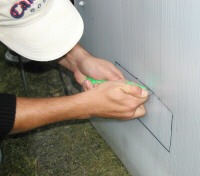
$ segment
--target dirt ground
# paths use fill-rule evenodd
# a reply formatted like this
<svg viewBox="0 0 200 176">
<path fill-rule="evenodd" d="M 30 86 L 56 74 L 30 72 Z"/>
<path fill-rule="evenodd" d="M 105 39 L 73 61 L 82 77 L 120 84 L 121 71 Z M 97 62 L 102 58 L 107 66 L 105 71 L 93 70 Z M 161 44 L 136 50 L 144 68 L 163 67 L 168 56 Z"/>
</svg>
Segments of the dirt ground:
<svg viewBox="0 0 200 176">
<path fill-rule="evenodd" d="M 90 122 L 86 120 L 80 121 L 67 121 L 40 128 L 25 134 L 15 135 L 8 137 L 1 142 L 0 146 L 3 153 L 3 162 L 0 166 L 0 176 L 64 176 L 129 176 L 127 171 L 112 151 L 90 123 Z M 63 80 L 60 79 L 58 69 L 58 65 L 54 62 L 43 63 L 35 62 L 31 62 L 25 65 L 26 74 L 28 86 L 28 96 L 24 90 L 20 73 L 19 64 L 16 64 L 5 62 L 4 56 L 6 49 L 3 45 L 0 45 L 0 92 L 16 94 L 18 96 L 41 97 L 46 97 L 61 96 L 65 95 L 64 86 L 67 92 L 77 93 L 81 90 L 77 83 L 72 79 L 73 75 L 68 71 L 63 71 Z M 73 88 L 71 87 L 69 83 L 73 84 Z"/>
</svg>

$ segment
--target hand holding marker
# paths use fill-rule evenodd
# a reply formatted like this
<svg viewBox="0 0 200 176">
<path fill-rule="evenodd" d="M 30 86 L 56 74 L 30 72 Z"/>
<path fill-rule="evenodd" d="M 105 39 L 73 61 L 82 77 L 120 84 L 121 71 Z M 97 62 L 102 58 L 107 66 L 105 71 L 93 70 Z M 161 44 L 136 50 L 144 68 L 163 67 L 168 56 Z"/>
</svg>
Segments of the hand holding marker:
<svg viewBox="0 0 200 176">
<path fill-rule="evenodd" d="M 99 84 L 107 81 L 105 80 L 96 80 L 92 78 L 88 77 L 87 76 L 87 80 L 88 80 L 93 84 Z M 145 90 L 146 90 L 148 89 L 144 86 L 138 84 L 130 81 L 126 81 L 126 83 L 130 85 L 134 85 L 139 87 Z"/>
</svg>

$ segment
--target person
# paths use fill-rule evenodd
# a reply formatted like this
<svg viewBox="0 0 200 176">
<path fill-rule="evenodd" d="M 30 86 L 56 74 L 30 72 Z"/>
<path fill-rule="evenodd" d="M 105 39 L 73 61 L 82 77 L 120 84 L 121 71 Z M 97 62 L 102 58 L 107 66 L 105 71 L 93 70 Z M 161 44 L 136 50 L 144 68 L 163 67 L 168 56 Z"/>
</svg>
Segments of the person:
<svg viewBox="0 0 200 176">
<path fill-rule="evenodd" d="M 129 119 L 143 116 L 145 113 L 144 103 L 148 97 L 148 92 L 136 86 L 126 84 L 125 79 L 121 72 L 111 63 L 103 59 L 95 57 L 78 44 L 83 32 L 84 25 L 81 16 L 69 0 L 0 0 L 0 41 L 17 53 L 32 60 L 45 62 L 58 59 L 58 63 L 62 65 L 73 72 L 77 82 L 81 84 L 85 91 L 76 95 L 50 98 L 29 98 L 17 97 L 14 95 L 0 94 L 0 136 L 3 137 L 8 134 L 20 133 L 52 123 L 65 120 L 76 119 L 86 119 L 95 116 L 104 118 Z M 93 86 L 91 82 L 87 80 L 87 76 L 97 79 L 109 80 L 107 82 Z"/>
</svg>

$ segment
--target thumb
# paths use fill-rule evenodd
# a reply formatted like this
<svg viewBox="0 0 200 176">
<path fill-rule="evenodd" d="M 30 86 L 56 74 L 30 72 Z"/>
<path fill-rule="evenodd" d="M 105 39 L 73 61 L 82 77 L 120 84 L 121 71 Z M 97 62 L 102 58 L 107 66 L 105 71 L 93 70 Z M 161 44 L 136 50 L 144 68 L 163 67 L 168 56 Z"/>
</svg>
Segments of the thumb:
<svg viewBox="0 0 200 176">
<path fill-rule="evenodd" d="M 125 83 L 122 87 L 122 90 L 126 93 L 138 98 L 146 98 L 148 95 L 148 91 L 139 87 L 135 85 L 130 85 Z"/>
</svg>

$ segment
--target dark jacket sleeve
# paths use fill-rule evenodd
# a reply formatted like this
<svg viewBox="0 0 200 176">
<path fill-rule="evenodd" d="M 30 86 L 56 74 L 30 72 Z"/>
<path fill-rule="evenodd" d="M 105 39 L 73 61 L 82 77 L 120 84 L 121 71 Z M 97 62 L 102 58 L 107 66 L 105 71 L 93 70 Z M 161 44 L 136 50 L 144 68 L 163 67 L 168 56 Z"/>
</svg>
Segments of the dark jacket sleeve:
<svg viewBox="0 0 200 176">
<path fill-rule="evenodd" d="M 15 119 L 16 107 L 16 96 L 14 95 L 4 94 L 0 94 L 0 138 L 2 138 L 6 135 L 12 130 L 14 123 Z"/>
</svg>

